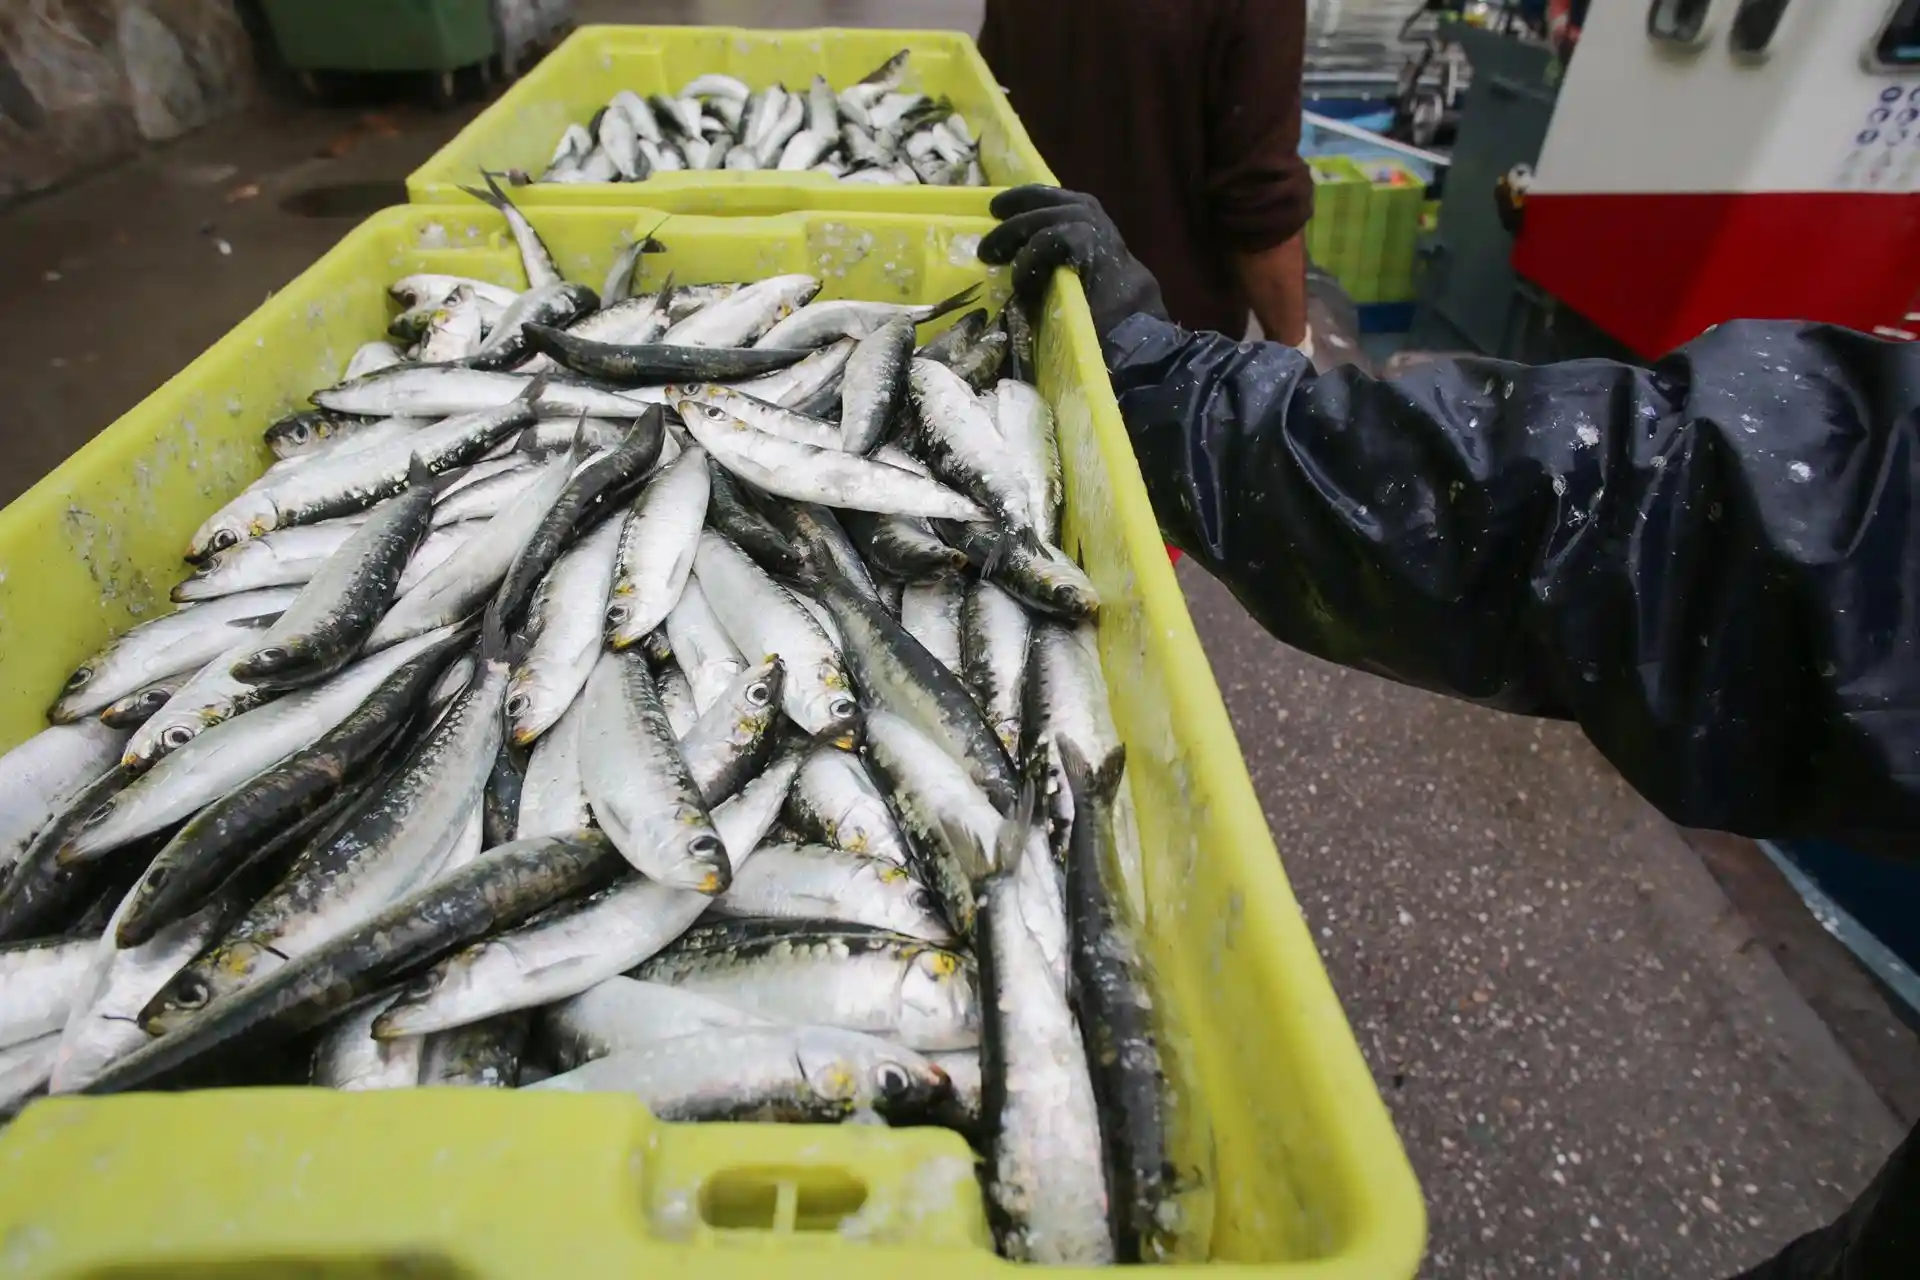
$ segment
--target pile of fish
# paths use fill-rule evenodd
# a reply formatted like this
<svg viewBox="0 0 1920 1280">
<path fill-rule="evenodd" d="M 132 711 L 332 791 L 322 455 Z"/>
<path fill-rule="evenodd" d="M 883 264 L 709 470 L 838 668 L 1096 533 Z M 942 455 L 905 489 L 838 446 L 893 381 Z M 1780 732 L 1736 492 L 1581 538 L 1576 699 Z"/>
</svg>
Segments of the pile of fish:
<svg viewBox="0 0 1920 1280">
<path fill-rule="evenodd" d="M 984 186 L 978 146 L 965 120 L 946 100 L 898 90 L 909 58 L 904 49 L 858 83 L 836 93 L 819 74 L 804 91 L 789 91 L 782 83 L 756 90 L 730 75 L 709 73 L 693 78 L 673 97 L 620 91 L 586 124 L 566 128 L 546 169 L 534 180 L 547 183 L 641 182 L 657 172 L 704 170 L 820 171 L 849 182 L 891 185 Z"/>
<path fill-rule="evenodd" d="M 393 286 L 412 351 L 371 343 L 315 404 L 266 431 L 278 462 L 195 533 L 177 611 L 128 630 L 72 674 L 43 732 L 0 760 L 0 1097 L 10 1107 L 47 1092 L 302 1081 L 348 1089 L 460 1085 L 630 1092 L 664 1119 L 945 1123 L 975 1142 L 1000 1247 L 1019 1260 L 1086 1263 L 1166 1258 L 1181 1231 L 1158 1011 L 1116 854 L 1123 759 L 1092 638 L 1096 591 L 1058 545 L 1063 487 L 1050 410 L 1031 384 L 1030 332 L 1016 310 L 973 313 L 921 346 L 915 328 L 942 308 L 818 298 L 812 277 L 658 289 L 610 302 L 561 278 L 533 226 L 512 214 L 529 287 L 415 275 Z"/>
</svg>

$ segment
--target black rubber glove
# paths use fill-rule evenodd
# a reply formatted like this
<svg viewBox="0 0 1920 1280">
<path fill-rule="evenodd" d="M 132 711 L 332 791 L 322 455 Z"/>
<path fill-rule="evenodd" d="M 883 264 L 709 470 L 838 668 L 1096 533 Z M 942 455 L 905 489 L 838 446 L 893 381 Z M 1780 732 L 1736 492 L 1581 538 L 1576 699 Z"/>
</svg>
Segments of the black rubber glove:
<svg viewBox="0 0 1920 1280">
<path fill-rule="evenodd" d="M 1144 314 L 1163 320 L 1168 319 L 1156 279 L 1128 251 L 1116 226 L 1094 197 L 1041 185 L 1026 185 L 1004 191 L 992 200 L 989 212 L 1004 221 L 980 241 L 979 258 L 990 266 L 1012 263 L 1014 294 L 1030 306 L 1037 304 L 1057 267 L 1076 269 L 1087 296 L 1097 334 L 1102 340 L 1132 314 Z"/>
</svg>

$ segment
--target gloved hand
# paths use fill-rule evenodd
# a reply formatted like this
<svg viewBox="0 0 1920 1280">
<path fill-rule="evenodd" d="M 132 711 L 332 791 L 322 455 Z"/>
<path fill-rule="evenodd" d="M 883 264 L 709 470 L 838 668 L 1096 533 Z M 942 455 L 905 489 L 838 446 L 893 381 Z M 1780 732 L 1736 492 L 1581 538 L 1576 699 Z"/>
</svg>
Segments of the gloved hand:
<svg viewBox="0 0 1920 1280">
<path fill-rule="evenodd" d="M 1070 266 L 1078 272 L 1089 302 L 1097 335 L 1102 339 L 1129 316 L 1142 313 L 1168 320 L 1156 279 L 1127 250 L 1115 224 L 1093 196 L 1040 185 L 1024 185 L 1000 193 L 990 204 L 990 213 L 1004 221 L 980 241 L 979 259 L 993 266 L 1012 262 L 1014 294 L 1030 305 L 1037 303 L 1057 267 Z"/>
</svg>

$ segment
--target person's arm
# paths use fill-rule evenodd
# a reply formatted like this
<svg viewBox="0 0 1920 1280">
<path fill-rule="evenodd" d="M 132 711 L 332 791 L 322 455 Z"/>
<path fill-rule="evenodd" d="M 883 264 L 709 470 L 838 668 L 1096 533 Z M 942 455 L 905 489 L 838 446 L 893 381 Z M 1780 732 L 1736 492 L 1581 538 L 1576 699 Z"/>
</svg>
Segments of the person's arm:
<svg viewBox="0 0 1920 1280">
<path fill-rule="evenodd" d="M 1307 338 L 1306 258 L 1303 233 L 1298 233 L 1268 249 L 1235 255 L 1236 270 L 1263 333 L 1268 337 L 1295 347 L 1301 346 Z"/>
<path fill-rule="evenodd" d="M 1301 354 L 1276 344 L 1246 345 L 1137 314 L 1104 332 L 1112 378 L 1156 512 L 1168 539 L 1213 572 L 1277 638 L 1339 663 L 1508 710 L 1573 718 L 1637 789 L 1677 822 L 1759 836 L 1819 835 L 1882 851 L 1909 852 L 1920 825 L 1920 349 L 1830 327 L 1777 321 L 1723 325 L 1648 369 L 1596 360 L 1533 368 L 1484 359 L 1442 360 L 1388 383 L 1345 368 L 1315 377 Z"/>
<path fill-rule="evenodd" d="M 1312 213 L 1312 178 L 1299 153 L 1306 8 L 1302 0 L 1218 0 L 1208 47 L 1209 66 L 1203 189 L 1213 227 L 1228 250 L 1239 282 L 1265 335 L 1295 346 L 1306 339 L 1305 251 L 1302 230 Z"/>
</svg>

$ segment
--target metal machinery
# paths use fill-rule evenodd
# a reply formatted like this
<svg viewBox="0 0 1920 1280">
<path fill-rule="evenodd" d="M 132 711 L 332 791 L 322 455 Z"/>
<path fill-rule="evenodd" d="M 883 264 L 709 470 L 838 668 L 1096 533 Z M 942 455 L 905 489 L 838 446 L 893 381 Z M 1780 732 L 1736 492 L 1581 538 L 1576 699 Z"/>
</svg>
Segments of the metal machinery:
<svg viewBox="0 0 1920 1280">
<path fill-rule="evenodd" d="M 1512 261 L 1520 275 L 1641 357 L 1652 358 L 1724 320 L 1741 317 L 1814 319 L 1912 340 L 1920 332 L 1920 0 L 1596 0 L 1561 84 L 1531 185 Z"/>
</svg>

